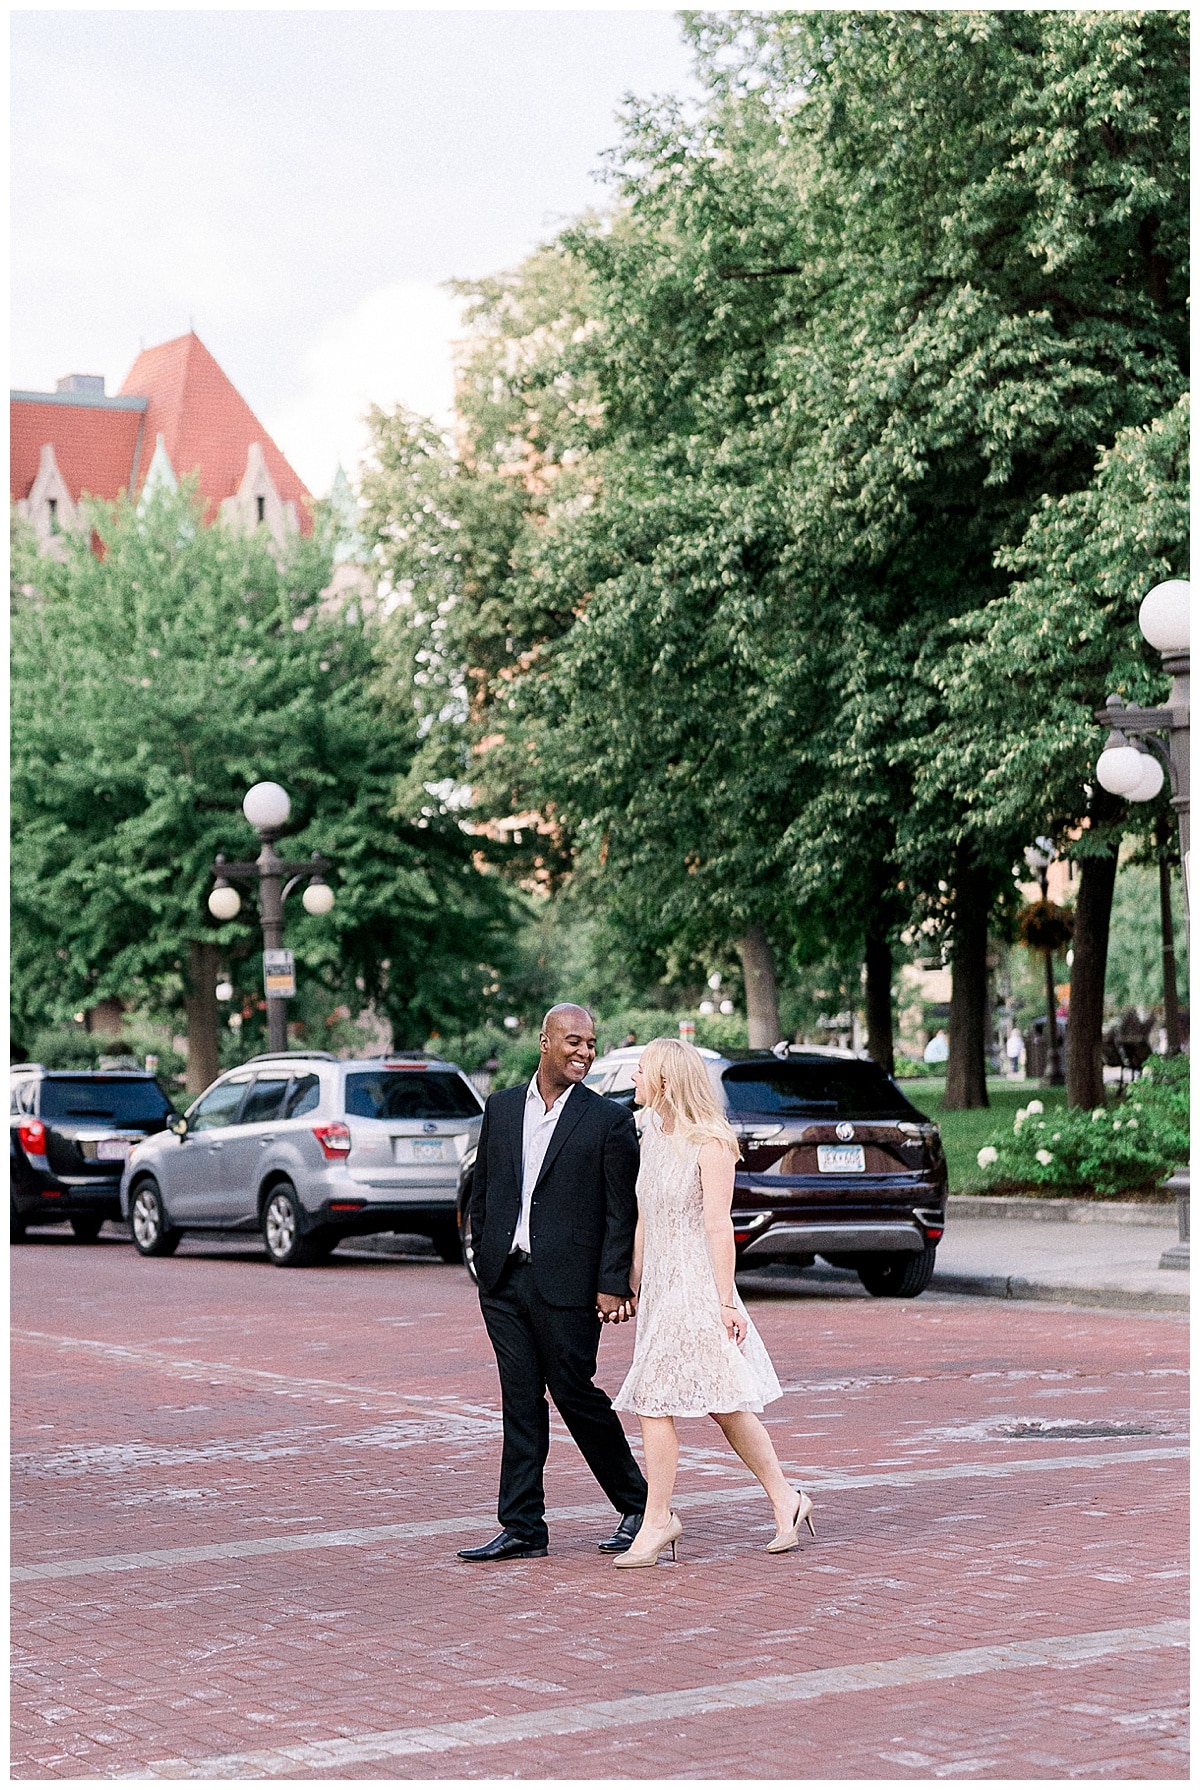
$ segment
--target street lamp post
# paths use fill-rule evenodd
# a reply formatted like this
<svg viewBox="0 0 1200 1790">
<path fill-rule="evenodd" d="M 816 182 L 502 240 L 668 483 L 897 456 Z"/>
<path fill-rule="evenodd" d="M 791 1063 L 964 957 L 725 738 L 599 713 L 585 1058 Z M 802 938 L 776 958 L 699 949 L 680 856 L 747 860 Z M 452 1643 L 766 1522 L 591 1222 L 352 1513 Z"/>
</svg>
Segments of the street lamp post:
<svg viewBox="0 0 1200 1790">
<path fill-rule="evenodd" d="M 1139 625 L 1145 639 L 1161 653 L 1164 669 L 1172 680 L 1167 706 L 1151 709 L 1126 706 L 1118 695 L 1110 695 L 1104 708 L 1095 711 L 1095 719 L 1112 730 L 1097 763 L 1097 779 L 1108 792 L 1136 802 L 1152 800 L 1161 791 L 1165 770 L 1170 779 L 1171 805 L 1177 814 L 1186 900 L 1190 910 L 1190 583 L 1171 579 L 1151 589 L 1139 609 Z M 1167 734 L 1167 745 L 1157 736 Z"/>
<path fill-rule="evenodd" d="M 229 862 L 219 854 L 212 867 L 214 886 L 207 901 L 211 913 L 220 920 L 233 919 L 241 908 L 241 898 L 230 879 L 257 883 L 264 952 L 264 992 L 266 997 L 269 1050 L 283 1052 L 287 1047 L 287 1000 L 294 992 L 294 974 L 283 954 L 284 904 L 289 894 L 302 882 L 306 884 L 302 898 L 306 911 L 317 916 L 330 912 L 335 897 L 325 878 L 331 863 L 316 851 L 308 861 L 291 862 L 280 858 L 274 846 L 290 815 L 290 801 L 284 788 L 271 781 L 254 785 L 243 800 L 243 812 L 262 842 L 258 858 L 250 862 Z"/>
<path fill-rule="evenodd" d="M 1171 686 L 1167 706 L 1155 709 L 1126 707 L 1118 696 L 1110 695 L 1104 708 L 1096 711 L 1095 719 L 1112 729 L 1097 765 L 1097 779 L 1107 791 L 1133 801 L 1151 800 L 1159 794 L 1164 780 L 1164 767 L 1170 778 L 1171 802 L 1178 821 L 1185 901 L 1190 912 L 1190 583 L 1184 580 L 1168 580 L 1152 588 L 1139 608 L 1139 626 L 1146 641 L 1160 652 Z M 1184 1164 L 1165 1185 L 1177 1197 L 1179 1242 L 1163 1253 L 1161 1268 L 1188 1268 L 1190 1259 L 1190 1168 Z M 1167 734 L 1166 747 L 1158 736 Z"/>
</svg>

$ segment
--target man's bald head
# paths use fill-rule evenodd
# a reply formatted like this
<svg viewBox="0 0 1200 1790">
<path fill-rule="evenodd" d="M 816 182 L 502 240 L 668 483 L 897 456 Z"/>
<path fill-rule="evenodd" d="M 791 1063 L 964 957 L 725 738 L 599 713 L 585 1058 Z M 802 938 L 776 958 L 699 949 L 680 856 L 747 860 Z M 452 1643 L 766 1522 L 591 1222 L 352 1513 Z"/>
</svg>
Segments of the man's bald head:
<svg viewBox="0 0 1200 1790">
<path fill-rule="evenodd" d="M 589 1009 L 575 1003 L 559 1003 L 549 1008 L 542 1021 L 541 1031 L 546 1034 L 553 1025 L 573 1025 L 578 1022 L 590 1027 L 595 1023 Z"/>
<path fill-rule="evenodd" d="M 583 1081 L 593 1064 L 597 1050 L 593 1017 L 586 1008 L 574 1003 L 558 1003 L 544 1015 L 540 1038 L 539 1086 L 548 1106 L 569 1087 Z"/>
</svg>

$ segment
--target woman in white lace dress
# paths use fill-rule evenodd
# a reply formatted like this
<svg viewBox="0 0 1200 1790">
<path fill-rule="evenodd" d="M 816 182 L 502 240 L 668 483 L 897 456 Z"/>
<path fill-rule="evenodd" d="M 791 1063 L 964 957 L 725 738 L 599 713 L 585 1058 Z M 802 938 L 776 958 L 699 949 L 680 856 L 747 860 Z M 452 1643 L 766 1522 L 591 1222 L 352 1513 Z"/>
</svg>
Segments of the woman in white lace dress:
<svg viewBox="0 0 1200 1790">
<path fill-rule="evenodd" d="M 802 1521 L 812 1530 L 812 1501 L 786 1481 L 767 1431 L 755 1413 L 782 1395 L 775 1368 L 734 1286 L 735 1246 L 730 1216 L 738 1145 L 695 1046 L 673 1039 L 655 1039 L 646 1047 L 634 1076 L 637 1101 L 648 1108 L 637 1187 L 639 1211 L 630 1281 L 637 1296 L 637 1332 L 634 1359 L 613 1408 L 637 1413 L 642 1432 L 648 1495 L 643 1525 L 633 1546 L 614 1563 L 623 1568 L 654 1564 L 667 1545 L 673 1552 L 683 1526 L 670 1506 L 679 1459 L 675 1418 L 710 1415 L 742 1460 L 761 1482 L 774 1510 L 777 1532 L 767 1551 L 784 1552 L 797 1547 Z"/>
</svg>

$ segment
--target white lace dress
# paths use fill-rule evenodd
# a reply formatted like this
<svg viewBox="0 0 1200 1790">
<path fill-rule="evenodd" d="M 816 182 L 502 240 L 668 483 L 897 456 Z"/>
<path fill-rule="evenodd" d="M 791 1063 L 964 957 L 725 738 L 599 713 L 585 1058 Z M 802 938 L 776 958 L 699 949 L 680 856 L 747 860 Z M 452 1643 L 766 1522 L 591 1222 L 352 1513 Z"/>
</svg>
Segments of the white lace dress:
<svg viewBox="0 0 1200 1790">
<path fill-rule="evenodd" d="M 783 1394 L 768 1353 L 735 1289 L 732 1297 L 748 1328 L 741 1348 L 729 1339 L 721 1318 L 719 1294 L 705 1236 L 697 1143 L 689 1144 L 663 1132 L 656 1114 L 650 1113 L 643 1137 L 637 1193 L 643 1228 L 643 1266 L 636 1321 L 636 1342 L 632 1366 L 613 1403 L 614 1408 L 647 1416 L 699 1416 L 714 1412 L 757 1411 Z"/>
</svg>

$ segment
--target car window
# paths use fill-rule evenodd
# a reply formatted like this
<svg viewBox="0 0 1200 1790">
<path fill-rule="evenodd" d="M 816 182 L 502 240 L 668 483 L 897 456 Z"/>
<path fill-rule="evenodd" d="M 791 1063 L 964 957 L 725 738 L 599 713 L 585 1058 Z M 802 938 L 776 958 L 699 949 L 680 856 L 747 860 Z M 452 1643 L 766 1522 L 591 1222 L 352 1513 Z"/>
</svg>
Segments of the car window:
<svg viewBox="0 0 1200 1790">
<path fill-rule="evenodd" d="M 912 1120 L 921 1116 L 877 1065 L 866 1061 L 809 1061 L 740 1063 L 725 1069 L 722 1080 L 730 1112 L 796 1117 L 852 1119 L 889 1118 Z"/>
<path fill-rule="evenodd" d="M 47 1077 L 41 1084 L 40 1116 L 44 1119 L 60 1119 L 122 1124 L 150 1123 L 169 1117 L 173 1110 L 162 1091 L 152 1079 L 119 1078 L 100 1075 Z"/>
<path fill-rule="evenodd" d="M 261 1123 L 284 1116 L 283 1110 L 290 1081 L 289 1074 L 277 1072 L 273 1074 L 261 1074 L 256 1077 L 237 1120 L 242 1125 Z"/>
<path fill-rule="evenodd" d="M 473 1090 L 458 1075 L 448 1072 L 381 1071 L 347 1073 L 345 1107 L 348 1115 L 382 1119 L 440 1119 L 478 1117 L 482 1108 Z"/>
<path fill-rule="evenodd" d="M 247 1087 L 249 1076 L 243 1076 L 236 1079 L 221 1083 L 204 1096 L 189 1116 L 189 1128 L 195 1132 L 232 1123 Z"/>
<path fill-rule="evenodd" d="M 584 1086 L 596 1092 L 601 1092 L 608 1078 L 609 1070 L 590 1072 L 584 1079 Z"/>
<path fill-rule="evenodd" d="M 320 1078 L 315 1073 L 298 1077 L 292 1082 L 290 1092 L 287 1098 L 284 1116 L 288 1118 L 295 1118 L 316 1110 L 320 1102 Z"/>
<path fill-rule="evenodd" d="M 13 1085 L 11 1093 L 11 1112 L 18 1114 L 32 1111 L 32 1099 L 33 1083 L 29 1081 Z"/>
</svg>

